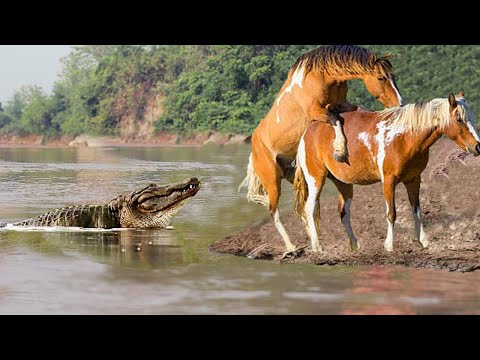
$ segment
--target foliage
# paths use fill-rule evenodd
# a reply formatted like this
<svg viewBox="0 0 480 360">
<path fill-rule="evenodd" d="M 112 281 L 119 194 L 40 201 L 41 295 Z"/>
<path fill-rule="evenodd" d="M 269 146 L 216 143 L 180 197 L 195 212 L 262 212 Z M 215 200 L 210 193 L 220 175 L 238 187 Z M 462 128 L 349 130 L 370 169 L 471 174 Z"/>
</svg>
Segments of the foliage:
<svg viewBox="0 0 480 360">
<path fill-rule="evenodd" d="M 178 133 L 186 133 L 210 131 L 231 132 L 249 134 L 270 109 L 277 94 L 286 79 L 289 69 L 298 56 L 316 47 L 311 45 L 193 45 L 90 45 L 76 47 L 64 60 L 64 68 L 50 95 L 45 94 L 40 88 L 33 86 L 20 88 L 4 106 L 4 112 L 0 112 L 0 132 L 41 134 L 45 136 L 88 134 L 118 134 L 122 117 L 129 116 L 135 122 L 142 121 L 148 101 L 159 93 L 165 96 L 163 114 L 155 123 L 156 130 Z M 480 46 L 440 45 L 365 45 L 368 49 L 380 55 L 391 53 L 399 88 L 406 102 L 416 102 L 430 100 L 436 97 L 447 97 L 450 92 L 464 91 L 473 110 L 478 113 L 480 109 Z M 361 81 L 352 81 L 349 86 L 349 100 L 370 109 L 381 109 L 381 104 L 367 92 Z"/>
</svg>

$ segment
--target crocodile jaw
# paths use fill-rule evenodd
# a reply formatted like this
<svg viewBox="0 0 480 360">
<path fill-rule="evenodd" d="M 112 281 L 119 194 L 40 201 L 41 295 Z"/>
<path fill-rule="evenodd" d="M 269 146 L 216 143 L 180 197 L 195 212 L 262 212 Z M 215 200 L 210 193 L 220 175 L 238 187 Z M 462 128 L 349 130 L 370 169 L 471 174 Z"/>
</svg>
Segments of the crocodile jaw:
<svg viewBox="0 0 480 360">
<path fill-rule="evenodd" d="M 125 202 L 120 210 L 120 223 L 122 227 L 135 228 L 163 228 L 167 226 L 175 214 L 179 211 L 189 198 L 193 197 L 200 190 L 200 182 L 195 178 L 191 178 L 179 183 L 166 186 L 160 186 L 152 184 L 138 192 L 132 194 Z"/>
</svg>

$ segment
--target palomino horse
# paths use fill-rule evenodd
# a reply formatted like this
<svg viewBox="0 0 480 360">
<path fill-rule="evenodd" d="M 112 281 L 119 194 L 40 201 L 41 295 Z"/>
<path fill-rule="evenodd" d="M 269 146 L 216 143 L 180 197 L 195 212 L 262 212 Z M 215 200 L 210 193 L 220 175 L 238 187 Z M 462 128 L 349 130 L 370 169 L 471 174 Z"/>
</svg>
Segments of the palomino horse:
<svg viewBox="0 0 480 360">
<path fill-rule="evenodd" d="M 356 78 L 362 79 L 368 91 L 386 107 L 402 105 L 402 99 L 396 85 L 389 56 L 379 57 L 363 48 L 356 46 L 345 45 L 321 47 L 299 57 L 293 66 L 270 111 L 254 131 L 252 137 L 252 151 L 249 161 L 247 175 L 239 187 L 248 186 L 247 199 L 268 207 L 275 224 L 285 243 L 288 252 L 295 252 L 295 247 L 291 242 L 281 222 L 277 207 L 281 191 L 281 180 L 284 178 L 293 184 L 294 170 L 292 163 L 295 159 L 300 138 L 309 124 L 315 120 L 326 123 L 329 119 L 325 106 L 331 104 L 337 113 L 356 110 L 356 106 L 347 103 L 347 81 Z M 337 160 L 345 161 L 347 156 L 345 140 L 340 121 L 333 121 L 335 132 L 334 155 Z"/>
<path fill-rule="evenodd" d="M 351 112 L 342 114 L 345 121 L 344 128 L 348 143 L 350 164 L 340 163 L 334 160 L 331 151 L 334 132 L 331 127 L 323 123 L 315 122 L 307 129 L 300 142 L 297 157 L 297 168 L 294 182 L 296 211 L 306 225 L 314 252 L 323 251 L 318 239 L 319 231 L 320 211 L 319 204 L 321 191 L 327 177 L 331 179 L 339 191 L 339 209 L 341 220 L 347 232 L 352 250 L 358 249 L 358 243 L 352 231 L 350 220 L 350 207 L 353 195 L 353 184 L 366 185 L 382 181 L 387 211 L 388 232 L 384 245 L 387 251 L 393 251 L 393 231 L 396 218 L 395 197 L 396 184 L 403 183 L 406 187 L 414 218 L 416 236 L 423 247 L 427 247 L 428 243 L 423 227 L 419 197 L 421 178 L 421 174 L 427 165 L 429 157 L 429 148 L 444 134 L 455 142 L 463 149 L 477 156 L 480 154 L 480 139 L 475 127 L 475 117 L 461 93 L 457 98 L 452 94 L 446 99 L 435 99 L 429 102 L 407 105 L 378 112 Z"/>
</svg>

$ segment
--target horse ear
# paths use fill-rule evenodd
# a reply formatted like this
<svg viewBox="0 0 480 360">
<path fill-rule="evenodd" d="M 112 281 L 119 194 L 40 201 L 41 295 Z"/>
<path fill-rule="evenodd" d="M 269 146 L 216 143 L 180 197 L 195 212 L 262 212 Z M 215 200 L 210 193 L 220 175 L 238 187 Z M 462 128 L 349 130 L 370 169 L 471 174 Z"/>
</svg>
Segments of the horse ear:
<svg viewBox="0 0 480 360">
<path fill-rule="evenodd" d="M 464 91 L 463 90 L 459 92 L 458 97 L 460 98 L 464 98 L 465 96 Z"/>
<path fill-rule="evenodd" d="M 382 57 L 385 59 L 391 59 L 393 55 L 391 54 L 393 53 L 389 53 L 384 56 Z"/>
<path fill-rule="evenodd" d="M 450 107 L 451 109 L 455 109 L 457 105 L 455 97 L 456 96 L 452 93 L 451 92 L 448 99 L 449 101 Z"/>
</svg>

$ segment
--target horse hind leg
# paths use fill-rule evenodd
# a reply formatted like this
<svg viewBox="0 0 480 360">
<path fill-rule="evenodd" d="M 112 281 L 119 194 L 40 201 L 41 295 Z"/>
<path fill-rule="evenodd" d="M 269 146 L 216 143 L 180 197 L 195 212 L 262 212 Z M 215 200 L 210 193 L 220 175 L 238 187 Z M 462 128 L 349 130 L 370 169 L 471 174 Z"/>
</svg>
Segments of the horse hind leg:
<svg viewBox="0 0 480 360">
<path fill-rule="evenodd" d="M 420 175 L 410 182 L 404 184 L 407 190 L 408 195 L 412 210 L 412 214 L 414 219 L 415 225 L 415 234 L 417 239 L 424 248 L 428 248 L 428 241 L 425 233 L 423 227 L 422 215 L 422 211 L 420 205 L 419 196 L 421 180 Z"/>
<path fill-rule="evenodd" d="M 281 191 L 280 184 L 281 179 L 278 179 L 278 181 L 275 181 L 275 184 L 271 183 L 265 185 L 267 191 L 270 205 L 269 210 L 274 223 L 277 230 L 281 235 L 286 247 L 286 251 L 282 257 L 284 257 L 289 254 L 294 253 L 298 250 L 294 244 L 291 241 L 280 219 L 280 215 L 278 207 L 278 203 Z"/>
<path fill-rule="evenodd" d="M 306 179 L 308 186 L 308 196 L 305 205 L 305 220 L 307 227 L 307 231 L 311 240 L 311 246 L 313 252 L 322 252 L 323 248 L 319 242 L 320 226 L 320 217 L 319 196 L 325 182 L 325 178 L 321 179 L 319 185 L 314 181 L 312 176 L 310 180 L 307 175 Z"/>
<path fill-rule="evenodd" d="M 255 137 L 252 140 L 252 163 L 253 169 L 268 197 L 268 206 L 270 214 L 277 230 L 281 236 L 285 244 L 287 250 L 284 256 L 288 254 L 296 252 L 297 248 L 292 243 L 281 221 L 278 206 L 281 190 L 282 170 L 274 160 L 269 151 L 261 143 L 259 144 L 255 142 Z"/>
<path fill-rule="evenodd" d="M 356 251 L 360 249 L 360 245 L 353 232 L 350 219 L 350 208 L 353 196 L 353 185 L 344 183 L 334 178 L 331 178 L 337 188 L 339 192 L 339 204 L 338 209 L 342 223 L 343 224 L 347 234 L 350 242 L 350 246 L 352 251 Z"/>
<path fill-rule="evenodd" d="M 324 166 L 315 167 L 315 177 L 310 173 L 306 163 L 306 152 L 304 139 L 302 139 L 298 148 L 297 163 L 298 167 L 294 185 L 296 193 L 296 202 L 304 201 L 303 208 L 300 215 L 306 226 L 306 230 L 311 241 L 312 252 L 314 253 L 324 251 L 319 241 L 320 227 L 320 217 L 319 196 L 325 183 L 328 172 Z M 302 189 L 303 193 L 306 186 L 308 195 L 305 197 L 304 195 L 300 196 L 298 192 Z"/>
</svg>

